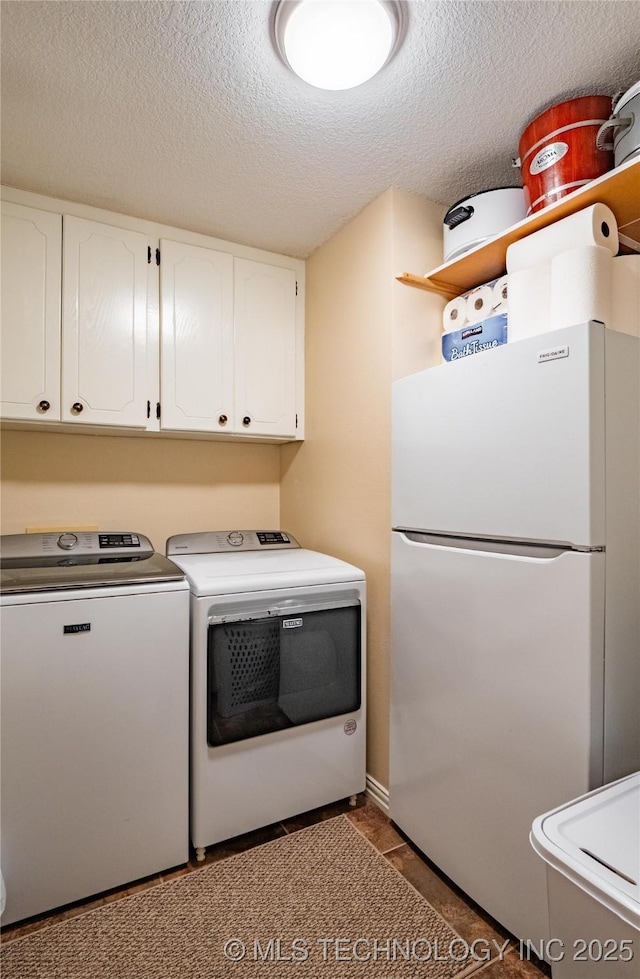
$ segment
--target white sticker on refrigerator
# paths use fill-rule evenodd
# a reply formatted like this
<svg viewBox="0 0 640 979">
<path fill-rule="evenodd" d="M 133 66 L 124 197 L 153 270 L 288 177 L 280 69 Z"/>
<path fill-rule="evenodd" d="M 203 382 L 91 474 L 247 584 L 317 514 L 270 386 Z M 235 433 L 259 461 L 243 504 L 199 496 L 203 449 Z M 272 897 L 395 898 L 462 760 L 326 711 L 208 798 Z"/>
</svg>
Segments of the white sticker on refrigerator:
<svg viewBox="0 0 640 979">
<path fill-rule="evenodd" d="M 565 358 L 569 356 L 569 345 L 552 348 L 538 352 L 538 363 L 543 363 L 554 360 Z"/>
</svg>

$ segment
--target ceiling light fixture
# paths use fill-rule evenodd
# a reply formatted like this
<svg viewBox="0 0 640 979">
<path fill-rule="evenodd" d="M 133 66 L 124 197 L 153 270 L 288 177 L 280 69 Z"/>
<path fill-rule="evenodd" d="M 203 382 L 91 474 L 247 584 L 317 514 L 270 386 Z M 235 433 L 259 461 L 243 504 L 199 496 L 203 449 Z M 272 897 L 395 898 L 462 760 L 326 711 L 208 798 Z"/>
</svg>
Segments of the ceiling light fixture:
<svg viewBox="0 0 640 979">
<path fill-rule="evenodd" d="M 284 63 L 303 80 L 316 87 L 331 90 L 344 90 L 358 86 L 375 75 L 395 54 L 404 35 L 405 19 L 404 5 L 398 0 L 280 0 L 275 5 L 272 25 L 275 46 Z"/>
</svg>

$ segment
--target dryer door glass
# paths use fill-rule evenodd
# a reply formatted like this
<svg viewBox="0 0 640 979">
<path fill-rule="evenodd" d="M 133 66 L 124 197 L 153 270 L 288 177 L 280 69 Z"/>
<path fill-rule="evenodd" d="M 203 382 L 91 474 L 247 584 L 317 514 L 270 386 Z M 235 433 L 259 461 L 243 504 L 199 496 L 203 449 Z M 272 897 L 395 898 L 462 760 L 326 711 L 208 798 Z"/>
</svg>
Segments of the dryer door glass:
<svg viewBox="0 0 640 979">
<path fill-rule="evenodd" d="M 279 615 L 210 624 L 208 632 L 208 726 L 207 737 L 209 745 L 216 746 L 359 710 L 361 698 L 361 648 L 360 604 L 341 607 L 304 611 L 299 614 Z"/>
</svg>

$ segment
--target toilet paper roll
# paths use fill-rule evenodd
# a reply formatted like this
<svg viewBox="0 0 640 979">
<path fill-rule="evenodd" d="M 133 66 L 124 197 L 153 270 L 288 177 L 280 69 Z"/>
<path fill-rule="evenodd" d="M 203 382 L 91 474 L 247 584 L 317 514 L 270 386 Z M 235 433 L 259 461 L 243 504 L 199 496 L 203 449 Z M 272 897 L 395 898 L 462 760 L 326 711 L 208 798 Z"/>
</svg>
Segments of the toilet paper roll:
<svg viewBox="0 0 640 979">
<path fill-rule="evenodd" d="M 467 320 L 467 304 L 465 296 L 460 296 L 447 303 L 443 311 L 443 325 L 445 331 L 456 330 L 461 328 Z"/>
<path fill-rule="evenodd" d="M 640 255 L 625 255 L 613 258 L 612 263 L 611 318 L 607 326 L 612 329 L 640 337 Z"/>
<path fill-rule="evenodd" d="M 564 251 L 551 261 L 551 330 L 559 329 L 597 319 L 607 325 L 611 322 L 612 270 L 613 257 L 608 249 L 595 245 Z"/>
<path fill-rule="evenodd" d="M 495 282 L 492 290 L 493 296 L 493 308 L 496 314 L 508 311 L 508 276 L 504 276 Z"/>
<path fill-rule="evenodd" d="M 469 292 L 466 299 L 467 319 L 468 323 L 475 323 L 490 316 L 493 308 L 493 295 L 492 288 L 487 285 L 483 285 Z"/>
<path fill-rule="evenodd" d="M 551 266 L 547 265 L 531 269 L 524 269 L 509 275 L 508 341 L 511 342 L 550 331 L 551 283 Z"/>
<path fill-rule="evenodd" d="M 596 245 L 606 248 L 613 256 L 617 253 L 619 244 L 617 224 L 614 214 L 608 206 L 598 203 L 579 211 L 521 239 L 508 247 L 506 262 L 508 273 L 543 265 L 548 265 L 559 253 L 590 245 Z"/>
</svg>

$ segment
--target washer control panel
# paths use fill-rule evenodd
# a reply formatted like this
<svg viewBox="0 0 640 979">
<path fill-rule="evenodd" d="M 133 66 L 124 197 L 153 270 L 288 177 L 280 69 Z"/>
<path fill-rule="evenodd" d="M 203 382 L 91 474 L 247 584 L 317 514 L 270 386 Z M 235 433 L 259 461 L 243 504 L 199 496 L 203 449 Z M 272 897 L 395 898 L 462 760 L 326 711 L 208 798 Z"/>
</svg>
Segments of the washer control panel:
<svg viewBox="0 0 640 979">
<path fill-rule="evenodd" d="M 67 531 L 60 533 L 47 533 L 4 535 L 1 540 L 3 561 L 22 559 L 33 559 L 60 556 L 60 552 L 72 552 L 74 558 L 108 554 L 125 557 L 134 556 L 147 556 L 154 551 L 152 544 L 146 536 L 130 532 L 76 532 Z"/>
<path fill-rule="evenodd" d="M 217 531 L 178 535 L 168 538 L 166 548 L 167 556 L 182 554 L 221 553 L 236 551 L 255 551 L 301 547 L 290 533 L 277 530 L 233 530 L 231 531 Z"/>
</svg>

